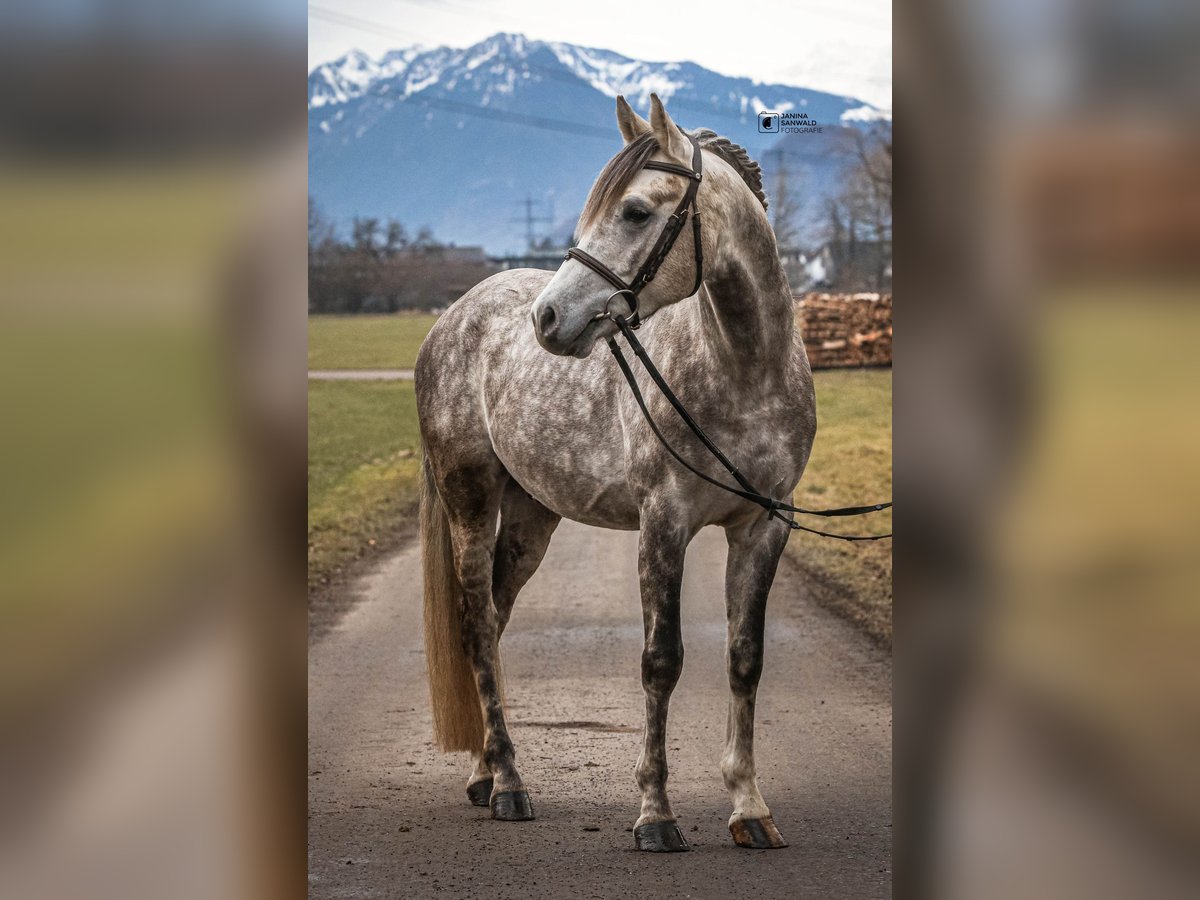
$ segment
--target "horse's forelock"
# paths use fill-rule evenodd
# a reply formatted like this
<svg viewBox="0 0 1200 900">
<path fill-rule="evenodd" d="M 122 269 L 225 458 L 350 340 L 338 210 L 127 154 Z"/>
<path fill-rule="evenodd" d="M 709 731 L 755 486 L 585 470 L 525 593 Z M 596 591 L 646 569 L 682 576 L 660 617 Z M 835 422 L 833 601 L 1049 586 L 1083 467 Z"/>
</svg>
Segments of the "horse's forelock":
<svg viewBox="0 0 1200 900">
<path fill-rule="evenodd" d="M 577 229 L 580 234 L 592 225 L 624 191 L 634 177 L 645 165 L 660 147 L 652 132 L 646 132 L 627 145 L 610 160 L 598 176 L 581 214 Z M 766 210 L 768 203 L 763 187 L 761 169 L 744 148 L 706 128 L 700 128 L 690 133 L 699 141 L 702 148 L 718 155 L 735 169 Z"/>
<path fill-rule="evenodd" d="M 593 224 L 600 216 L 623 192 L 633 178 L 644 166 L 658 149 L 659 145 L 652 132 L 647 132 L 628 144 L 609 161 L 599 175 L 586 202 L 580 217 L 578 229 L 581 233 Z"/>
</svg>

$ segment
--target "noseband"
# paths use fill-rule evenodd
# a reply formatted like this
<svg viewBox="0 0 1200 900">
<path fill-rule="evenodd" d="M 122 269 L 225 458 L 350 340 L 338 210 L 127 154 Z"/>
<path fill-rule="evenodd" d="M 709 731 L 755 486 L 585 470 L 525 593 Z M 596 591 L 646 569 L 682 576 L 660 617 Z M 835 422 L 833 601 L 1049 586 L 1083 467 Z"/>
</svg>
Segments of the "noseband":
<svg viewBox="0 0 1200 900">
<path fill-rule="evenodd" d="M 891 508 L 891 501 L 864 506 L 817 510 L 810 510 L 777 500 L 758 492 L 754 487 L 695 421 L 669 386 L 633 333 L 640 323 L 637 301 L 640 290 L 652 281 L 691 214 L 693 223 L 696 270 L 695 283 L 688 296 L 697 292 L 704 278 L 700 219 L 695 199 L 702 179 L 701 145 L 692 137 L 686 134 L 693 147 L 692 169 L 672 163 L 648 161 L 643 168 L 678 174 L 688 179 L 685 194 L 668 221 L 646 260 L 628 284 L 603 263 L 578 248 L 568 249 L 564 260 L 577 260 L 602 277 L 617 289 L 608 299 L 621 295 L 627 298 L 631 313 L 627 318 L 606 308 L 597 318 L 612 319 L 656 385 L 690 431 L 735 480 L 740 488 L 735 488 L 710 476 L 686 460 L 668 441 L 651 414 L 633 373 L 613 335 L 608 338 L 608 344 L 643 415 L 657 439 L 677 462 L 705 482 L 764 508 L 770 518 L 779 518 L 790 528 L 845 541 L 870 541 L 890 538 L 892 534 L 850 535 L 813 529 L 796 522 L 788 513 L 826 517 L 862 515 Z"/>
<path fill-rule="evenodd" d="M 696 276 L 695 284 L 687 296 L 697 292 L 703 280 L 703 256 L 700 215 L 696 205 L 696 198 L 703 175 L 701 149 L 697 139 L 685 134 L 693 148 L 692 169 L 671 162 L 647 161 L 644 168 L 680 175 L 688 179 L 687 188 L 683 197 L 664 227 L 651 251 L 631 282 L 627 283 L 607 266 L 589 254 L 575 247 L 568 250 L 563 260 L 577 260 L 602 277 L 617 289 L 608 299 L 622 294 L 627 298 L 631 313 L 625 320 L 631 329 L 639 327 L 638 295 L 643 288 L 652 281 L 686 223 L 690 214 L 693 224 Z M 602 316 L 609 315 L 606 304 L 606 311 Z"/>
</svg>

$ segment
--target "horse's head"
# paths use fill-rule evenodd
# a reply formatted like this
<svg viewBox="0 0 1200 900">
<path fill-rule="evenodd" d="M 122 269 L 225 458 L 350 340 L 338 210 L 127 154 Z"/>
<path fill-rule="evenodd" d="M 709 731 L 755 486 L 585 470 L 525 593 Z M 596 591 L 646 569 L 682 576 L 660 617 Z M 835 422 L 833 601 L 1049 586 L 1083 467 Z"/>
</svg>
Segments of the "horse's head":
<svg viewBox="0 0 1200 900">
<path fill-rule="evenodd" d="M 651 122 L 640 117 L 621 96 L 617 98 L 617 121 L 626 146 L 609 161 L 596 180 L 578 223 L 578 247 L 628 283 L 647 259 L 688 187 L 688 179 L 680 174 L 644 168 L 651 159 L 692 169 L 693 146 L 671 119 L 656 94 L 651 96 Z M 631 311 L 629 299 L 589 266 L 575 262 L 564 263 L 532 305 L 532 319 L 537 339 L 543 348 L 556 355 L 588 356 L 598 339 L 614 334 L 617 326 L 605 316 L 609 311 L 627 316 Z M 643 321 L 661 308 L 690 296 L 698 273 L 692 227 L 685 227 L 653 278 L 638 294 L 637 308 Z"/>
</svg>

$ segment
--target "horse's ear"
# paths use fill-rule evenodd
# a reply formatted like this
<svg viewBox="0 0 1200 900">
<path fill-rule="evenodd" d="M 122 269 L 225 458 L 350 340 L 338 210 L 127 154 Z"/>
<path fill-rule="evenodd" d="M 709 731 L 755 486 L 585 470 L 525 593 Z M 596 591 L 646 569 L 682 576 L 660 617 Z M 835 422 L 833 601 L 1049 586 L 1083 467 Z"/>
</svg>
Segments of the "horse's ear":
<svg viewBox="0 0 1200 900">
<path fill-rule="evenodd" d="M 619 95 L 616 101 L 616 109 L 618 125 L 626 144 L 631 143 L 637 138 L 651 130 L 650 124 L 636 113 L 624 98 Z"/>
<path fill-rule="evenodd" d="M 658 141 L 660 148 L 673 158 L 685 164 L 690 164 L 691 158 L 691 151 L 689 142 L 667 113 L 657 94 L 651 93 L 651 127 Z"/>
</svg>

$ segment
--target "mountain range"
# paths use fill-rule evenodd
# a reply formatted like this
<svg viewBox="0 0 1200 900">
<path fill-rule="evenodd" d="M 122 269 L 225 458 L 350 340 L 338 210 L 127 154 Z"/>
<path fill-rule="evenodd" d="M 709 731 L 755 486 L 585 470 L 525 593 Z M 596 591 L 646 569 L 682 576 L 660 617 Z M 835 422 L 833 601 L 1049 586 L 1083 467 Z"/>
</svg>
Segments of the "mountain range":
<svg viewBox="0 0 1200 900">
<path fill-rule="evenodd" d="M 675 121 L 685 128 L 708 127 L 744 146 L 764 167 L 769 197 L 781 164 L 788 168 L 791 194 L 801 197 L 800 224 L 813 221 L 836 186 L 849 132 L 889 115 L 855 98 L 719 74 L 689 62 L 647 63 L 605 50 L 528 39 L 519 34 L 497 34 L 468 48 L 400 48 L 375 59 L 356 50 L 313 69 L 309 76 L 309 191 L 321 212 L 345 234 L 354 215 L 399 219 L 411 231 L 428 226 L 440 240 L 485 247 L 491 254 L 524 250 L 530 216 L 537 234 L 564 244 L 596 174 L 621 145 L 614 114 L 614 98 L 620 93 L 646 117 L 652 91 L 663 100 Z M 779 135 L 758 132 L 759 111 L 804 112 L 824 129 L 822 134 Z"/>
</svg>

